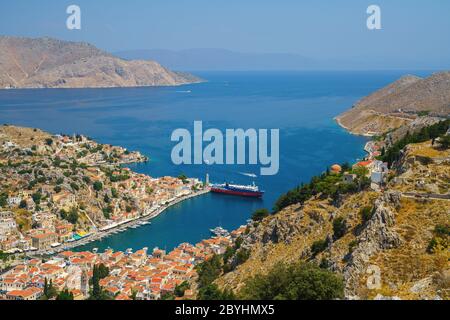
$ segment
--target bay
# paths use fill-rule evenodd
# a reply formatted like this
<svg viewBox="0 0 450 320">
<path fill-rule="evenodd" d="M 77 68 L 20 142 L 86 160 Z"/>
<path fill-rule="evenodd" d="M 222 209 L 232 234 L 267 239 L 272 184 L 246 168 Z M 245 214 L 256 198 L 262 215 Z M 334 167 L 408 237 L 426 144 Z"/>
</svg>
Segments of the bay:
<svg viewBox="0 0 450 320">
<path fill-rule="evenodd" d="M 129 230 L 78 248 L 80 250 L 112 248 L 118 250 L 159 247 L 170 250 L 182 242 L 195 243 L 210 236 L 209 229 L 219 225 L 230 230 L 244 224 L 254 210 L 264 207 L 270 209 L 280 194 L 320 173 L 333 163 L 352 162 L 364 156 L 363 145 L 368 139 L 351 135 L 334 123 L 333 117 L 351 107 L 358 99 L 394 81 L 407 72 L 426 76 L 427 72 L 386 71 L 382 72 L 201 72 L 196 74 L 207 81 L 203 83 L 174 87 L 91 89 L 56 89 L 0 90 L 0 123 L 40 128 L 53 133 L 78 133 L 87 135 L 100 142 L 127 147 L 131 150 L 138 150 L 151 158 L 150 163 L 130 165 L 133 170 L 157 177 L 168 175 L 177 176 L 182 173 L 188 176 L 203 179 L 208 172 L 213 182 L 232 182 L 242 184 L 256 183 L 266 192 L 263 199 L 251 199 L 213 194 L 201 196 L 176 205 L 152 220 L 152 224 Z M 193 123 L 196 119 L 203 121 L 204 129 L 217 128 L 223 131 L 228 128 L 280 129 L 280 170 L 276 176 L 259 176 L 259 165 L 174 165 L 170 159 L 171 150 L 175 143 L 170 140 L 171 132 L 178 128 L 185 128 L 193 132 Z M 252 178 L 247 174 L 257 174 L 258 178 Z"/>
</svg>

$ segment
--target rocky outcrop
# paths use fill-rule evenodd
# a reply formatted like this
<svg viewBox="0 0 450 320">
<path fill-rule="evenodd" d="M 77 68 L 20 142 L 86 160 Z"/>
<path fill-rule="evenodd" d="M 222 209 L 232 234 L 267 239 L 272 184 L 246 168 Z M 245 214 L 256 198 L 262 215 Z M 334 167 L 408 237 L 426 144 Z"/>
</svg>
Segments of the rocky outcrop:
<svg viewBox="0 0 450 320">
<path fill-rule="evenodd" d="M 399 236 L 392 228 L 395 224 L 396 211 L 400 206 L 400 194 L 397 192 L 385 192 L 375 203 L 373 215 L 361 233 L 356 237 L 357 245 L 350 255 L 348 262 L 343 271 L 344 278 L 346 282 L 346 296 L 355 296 L 355 292 L 359 285 L 361 274 L 366 273 L 370 257 L 375 253 L 380 250 L 388 249 L 400 246 L 401 240 Z"/>
<path fill-rule="evenodd" d="M 162 86 L 168 86 L 199 82 L 200 79 L 188 74 L 173 72 L 163 67 L 156 62 L 140 60 L 128 61 L 115 57 L 108 53 L 98 49 L 90 44 L 64 41 L 48 38 L 40 38 L 36 39 L 11 37 L 0 37 L 0 89 L 7 88 L 84 88 L 117 87 Z"/>
<path fill-rule="evenodd" d="M 242 245 L 245 248 L 250 248 L 256 243 L 264 245 L 271 243 L 275 244 L 282 243 L 289 244 L 292 238 L 296 236 L 301 230 L 301 222 L 303 215 L 302 211 L 297 211 L 297 214 L 290 215 L 287 219 L 271 219 L 268 223 L 264 225 L 260 224 L 255 228 L 249 234 L 245 239 Z"/>
</svg>

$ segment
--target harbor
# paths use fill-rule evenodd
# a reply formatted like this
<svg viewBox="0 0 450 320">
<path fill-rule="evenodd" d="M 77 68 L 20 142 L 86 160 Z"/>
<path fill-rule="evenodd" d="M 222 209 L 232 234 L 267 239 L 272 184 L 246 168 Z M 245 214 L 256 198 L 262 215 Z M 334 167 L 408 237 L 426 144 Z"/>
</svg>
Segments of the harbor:
<svg viewBox="0 0 450 320">
<path fill-rule="evenodd" d="M 127 221 L 105 230 L 99 230 L 94 233 L 88 234 L 80 239 L 65 243 L 51 249 L 52 250 L 36 251 L 29 251 L 25 253 L 28 257 L 32 257 L 46 255 L 53 255 L 63 251 L 69 250 L 95 242 L 126 231 L 130 229 L 134 229 L 151 224 L 150 220 L 154 219 L 173 206 L 187 200 L 204 195 L 210 192 L 210 188 L 205 188 L 205 189 L 183 196 L 163 205 L 158 209 L 150 214 L 141 216 L 133 220 Z"/>
</svg>

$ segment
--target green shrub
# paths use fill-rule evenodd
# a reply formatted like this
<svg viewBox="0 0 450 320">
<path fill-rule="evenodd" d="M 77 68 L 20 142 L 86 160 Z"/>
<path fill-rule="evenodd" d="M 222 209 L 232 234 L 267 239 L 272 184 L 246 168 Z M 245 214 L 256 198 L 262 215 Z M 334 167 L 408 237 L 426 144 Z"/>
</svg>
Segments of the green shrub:
<svg viewBox="0 0 450 320">
<path fill-rule="evenodd" d="M 313 256 L 315 256 L 321 252 L 322 252 L 327 248 L 328 244 L 326 239 L 322 240 L 318 240 L 314 242 L 313 243 L 311 246 L 311 252 Z"/>
<path fill-rule="evenodd" d="M 448 250 L 449 245 L 450 227 L 449 225 L 436 225 L 433 232 L 434 236 L 433 237 L 430 241 L 427 248 L 427 252 L 431 254 L 435 253 L 438 250 Z"/>
<path fill-rule="evenodd" d="M 349 253 L 352 253 L 357 245 L 358 245 L 358 241 L 356 240 L 354 240 L 350 242 L 348 246 L 349 250 Z"/>
<path fill-rule="evenodd" d="M 360 213 L 361 218 L 364 223 L 365 223 L 371 219 L 373 215 L 373 207 L 369 206 L 364 206 L 366 207 L 361 208 Z"/>
<path fill-rule="evenodd" d="M 94 190 L 97 191 L 101 191 L 103 188 L 103 184 L 99 181 L 95 181 L 93 185 Z"/>
<path fill-rule="evenodd" d="M 225 290 L 224 291 L 220 290 L 216 284 L 210 284 L 206 286 L 201 288 L 200 288 L 197 300 L 234 300 L 235 298 L 234 294 L 231 291 Z"/>
<path fill-rule="evenodd" d="M 190 286 L 188 282 L 186 281 L 185 281 L 180 284 L 176 286 L 174 292 L 175 296 L 179 297 L 183 297 L 186 290 L 190 289 Z"/>
<path fill-rule="evenodd" d="M 288 265 L 281 263 L 272 268 L 267 275 L 258 275 L 246 281 L 244 286 L 240 293 L 244 299 L 259 300 L 324 300 L 339 299 L 344 297 L 344 283 L 341 277 L 330 271 L 321 268 L 313 264 L 300 262 Z"/>
<path fill-rule="evenodd" d="M 267 209 L 263 208 L 261 209 L 257 209 L 252 215 L 251 219 L 254 221 L 260 221 L 264 219 L 266 217 L 270 215 L 269 211 Z"/>
<path fill-rule="evenodd" d="M 347 228 L 345 219 L 343 217 L 339 217 L 333 220 L 333 230 L 335 239 L 338 239 L 345 235 L 346 231 L 347 233 Z"/>
<path fill-rule="evenodd" d="M 235 260 L 237 265 L 239 265 L 247 261 L 250 256 L 250 251 L 251 250 L 242 248 L 238 250 L 236 254 L 236 260 Z"/>
</svg>

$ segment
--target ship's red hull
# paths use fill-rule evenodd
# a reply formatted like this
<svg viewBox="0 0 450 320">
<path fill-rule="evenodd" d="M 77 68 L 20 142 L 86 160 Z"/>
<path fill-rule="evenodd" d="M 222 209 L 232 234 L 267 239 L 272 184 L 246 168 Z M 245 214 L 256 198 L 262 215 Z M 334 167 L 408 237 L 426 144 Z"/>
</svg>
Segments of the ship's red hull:
<svg viewBox="0 0 450 320">
<path fill-rule="evenodd" d="M 240 196 L 249 197 L 259 198 L 263 196 L 263 192 L 251 192 L 239 191 L 229 190 L 218 188 L 211 188 L 211 192 L 232 195 Z"/>
</svg>

